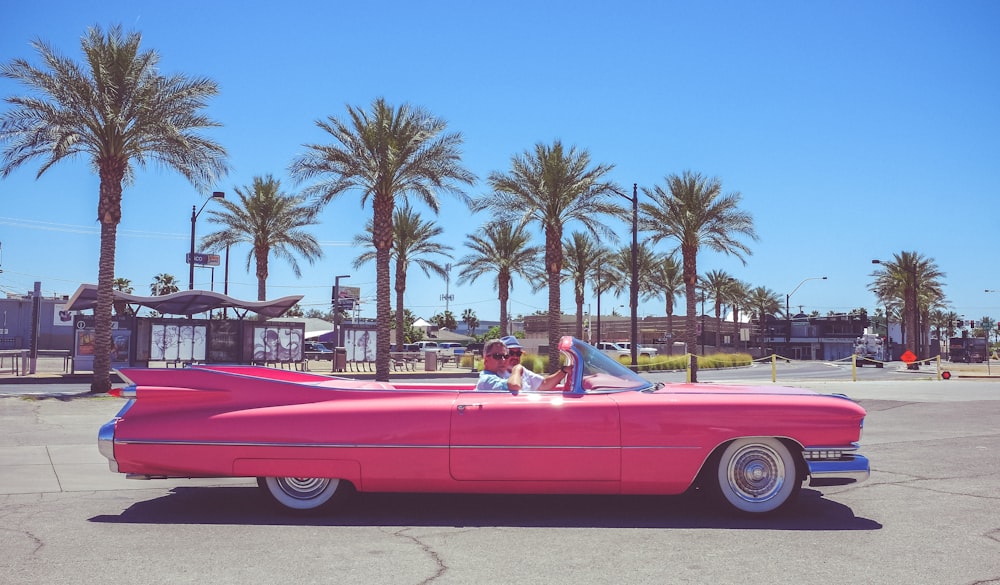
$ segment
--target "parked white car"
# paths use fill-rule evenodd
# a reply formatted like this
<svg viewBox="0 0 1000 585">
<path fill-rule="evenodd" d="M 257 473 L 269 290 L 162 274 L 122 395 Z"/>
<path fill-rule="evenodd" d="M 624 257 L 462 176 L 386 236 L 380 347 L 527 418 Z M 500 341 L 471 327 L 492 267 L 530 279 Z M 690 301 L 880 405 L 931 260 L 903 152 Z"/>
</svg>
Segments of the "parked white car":
<svg viewBox="0 0 1000 585">
<path fill-rule="evenodd" d="M 620 344 L 612 342 L 598 342 L 594 344 L 600 351 L 613 358 L 631 357 L 630 350 L 623 348 Z"/>
<path fill-rule="evenodd" d="M 428 351 L 434 351 L 440 354 L 440 347 L 437 341 L 417 341 L 415 344 L 421 353 Z"/>
<path fill-rule="evenodd" d="M 438 342 L 439 354 L 443 356 L 463 355 L 465 348 L 460 343 L 454 342 Z"/>
<path fill-rule="evenodd" d="M 638 346 L 638 355 L 647 357 L 652 358 L 656 356 L 658 352 L 656 348 L 645 346 Z M 616 344 L 623 348 L 631 354 L 631 342 L 619 342 Z"/>
</svg>

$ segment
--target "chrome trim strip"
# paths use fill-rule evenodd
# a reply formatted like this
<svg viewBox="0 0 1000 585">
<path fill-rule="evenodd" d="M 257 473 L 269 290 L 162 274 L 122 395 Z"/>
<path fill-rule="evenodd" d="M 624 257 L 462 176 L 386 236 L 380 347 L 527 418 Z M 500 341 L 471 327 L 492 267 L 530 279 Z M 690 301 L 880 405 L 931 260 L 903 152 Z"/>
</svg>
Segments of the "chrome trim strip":
<svg viewBox="0 0 1000 585">
<path fill-rule="evenodd" d="M 845 454 L 841 460 L 814 460 L 806 461 L 811 477 L 810 486 L 829 486 L 863 482 L 870 477 L 870 466 L 867 458 L 858 454 Z"/>
<path fill-rule="evenodd" d="M 601 446 L 534 445 L 421 445 L 387 444 L 333 443 L 293 443 L 259 442 L 215 441 L 146 440 L 142 439 L 118 439 L 114 443 L 125 445 L 199 446 L 242 447 L 286 447 L 309 448 L 353 448 L 432 449 L 592 449 L 596 450 L 619 449 L 658 449 L 673 450 L 682 449 L 689 450 L 702 448 L 693 446 L 641 446 L 637 447 Z"/>
<path fill-rule="evenodd" d="M 854 442 L 846 446 L 843 445 L 839 446 L 816 446 L 804 448 L 803 451 L 837 451 L 852 452 L 859 449 L 859 443 Z"/>
<path fill-rule="evenodd" d="M 260 442 L 212 441 L 149 440 L 119 439 L 115 443 L 125 445 L 153 445 L 176 446 L 210 446 L 233 447 L 296 447 L 319 448 L 441 448 L 450 448 L 446 445 L 395 445 L 373 444 L 361 444 L 311 443 L 294 443 Z"/>
</svg>

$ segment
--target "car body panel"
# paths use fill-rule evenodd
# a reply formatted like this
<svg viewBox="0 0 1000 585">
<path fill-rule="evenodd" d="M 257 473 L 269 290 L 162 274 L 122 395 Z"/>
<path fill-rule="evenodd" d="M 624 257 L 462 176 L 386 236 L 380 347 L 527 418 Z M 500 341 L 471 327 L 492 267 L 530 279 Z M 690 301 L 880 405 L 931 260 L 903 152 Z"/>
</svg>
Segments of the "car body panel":
<svg viewBox="0 0 1000 585">
<path fill-rule="evenodd" d="M 775 437 L 787 442 L 800 459 L 806 450 L 855 451 L 866 411 L 845 397 L 772 386 L 747 387 L 710 384 L 652 384 L 581 341 L 564 337 L 559 346 L 571 368 L 569 390 L 519 393 L 475 391 L 472 384 L 366 382 L 302 372 L 246 366 L 199 366 L 177 369 L 123 369 L 119 373 L 132 383 L 123 393 L 131 399 L 117 416 L 100 429 L 98 445 L 114 471 L 141 477 L 328 477 L 348 480 L 360 491 L 515 493 L 676 494 L 690 488 L 711 454 L 728 442 L 741 437 Z M 822 471 L 827 481 L 856 481 L 868 476 L 866 459 L 823 461 Z"/>
</svg>

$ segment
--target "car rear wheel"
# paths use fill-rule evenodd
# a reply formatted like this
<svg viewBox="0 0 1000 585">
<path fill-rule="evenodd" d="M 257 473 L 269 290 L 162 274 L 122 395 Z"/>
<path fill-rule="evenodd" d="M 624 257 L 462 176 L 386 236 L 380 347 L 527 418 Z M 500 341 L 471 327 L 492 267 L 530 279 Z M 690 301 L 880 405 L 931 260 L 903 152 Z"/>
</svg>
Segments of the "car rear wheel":
<svg viewBox="0 0 1000 585">
<path fill-rule="evenodd" d="M 299 511 L 314 510 L 330 504 L 345 497 L 350 490 L 351 486 L 349 482 L 337 479 L 323 478 L 270 477 L 260 477 L 258 481 L 258 486 L 267 492 L 272 499 L 279 505 L 287 509 Z"/>
<path fill-rule="evenodd" d="M 801 487 L 794 458 L 787 446 L 778 439 L 766 437 L 736 439 L 726 447 L 719 460 L 716 476 L 718 493 L 727 504 L 739 511 L 752 514 L 768 513 L 777 510 L 794 499 Z"/>
</svg>

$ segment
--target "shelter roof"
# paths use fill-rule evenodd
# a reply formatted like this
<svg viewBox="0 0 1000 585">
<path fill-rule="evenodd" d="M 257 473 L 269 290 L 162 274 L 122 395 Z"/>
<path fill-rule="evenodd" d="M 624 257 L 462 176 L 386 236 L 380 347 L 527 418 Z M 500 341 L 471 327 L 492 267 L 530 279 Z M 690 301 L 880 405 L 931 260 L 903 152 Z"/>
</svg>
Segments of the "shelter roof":
<svg viewBox="0 0 1000 585">
<path fill-rule="evenodd" d="M 129 294 L 119 291 L 113 291 L 113 301 L 122 303 L 147 307 L 165 315 L 192 315 L 218 309 L 228 308 L 244 312 L 251 311 L 267 317 L 279 317 L 304 297 L 301 295 L 288 296 L 268 301 L 242 301 L 217 292 L 200 290 L 187 290 L 160 296 L 152 296 L 148 297 Z M 95 309 L 97 302 L 97 286 L 92 284 L 82 284 L 67 302 L 66 310 L 77 311 Z"/>
</svg>

